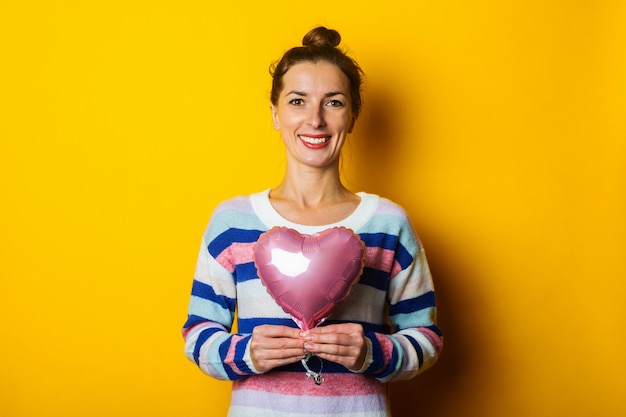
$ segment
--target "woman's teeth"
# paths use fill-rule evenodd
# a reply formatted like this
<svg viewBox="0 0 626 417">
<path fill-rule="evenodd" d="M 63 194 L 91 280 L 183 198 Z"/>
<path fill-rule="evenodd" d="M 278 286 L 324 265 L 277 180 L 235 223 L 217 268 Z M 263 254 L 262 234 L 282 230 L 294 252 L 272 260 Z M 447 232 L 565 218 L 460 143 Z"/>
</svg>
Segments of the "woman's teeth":
<svg viewBox="0 0 626 417">
<path fill-rule="evenodd" d="M 329 138 L 330 137 L 325 137 L 319 138 L 309 137 L 300 135 L 299 137 L 305 142 L 312 144 L 320 144 L 326 142 Z"/>
</svg>

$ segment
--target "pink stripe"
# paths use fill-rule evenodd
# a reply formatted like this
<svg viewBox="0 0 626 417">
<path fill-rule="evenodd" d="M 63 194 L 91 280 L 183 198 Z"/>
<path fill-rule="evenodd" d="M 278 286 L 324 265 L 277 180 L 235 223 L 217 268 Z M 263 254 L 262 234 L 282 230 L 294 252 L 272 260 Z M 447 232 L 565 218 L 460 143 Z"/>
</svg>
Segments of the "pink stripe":
<svg viewBox="0 0 626 417">
<path fill-rule="evenodd" d="M 236 265 L 253 262 L 254 258 L 254 248 L 255 242 L 250 243 L 234 243 L 217 256 L 217 262 L 230 272 L 234 271 Z M 391 276 L 394 276 L 403 269 L 395 259 L 393 251 L 377 247 L 366 247 L 365 266 L 378 270 L 390 272 Z"/>
<path fill-rule="evenodd" d="M 220 253 L 216 259 L 217 262 L 225 268 L 228 272 L 232 273 L 234 270 L 236 265 L 253 262 L 253 256 L 254 252 L 253 250 L 255 242 L 250 243 L 234 243 Z"/>
<path fill-rule="evenodd" d="M 304 368 L 301 373 L 295 372 L 271 372 L 238 380 L 233 383 L 233 390 L 249 390 L 288 395 L 307 396 L 345 396 L 379 394 L 384 391 L 383 385 L 378 381 L 370 376 L 359 374 L 322 374 L 324 381 L 320 386 L 316 385 L 307 377 Z"/>
<path fill-rule="evenodd" d="M 399 273 L 402 269 L 399 263 L 394 259 L 395 252 L 378 247 L 368 247 L 366 250 L 365 266 L 375 269 L 388 272 L 390 273 L 390 277 L 393 277 Z"/>
<path fill-rule="evenodd" d="M 231 273 L 234 271 L 235 265 L 230 252 L 231 252 L 230 247 L 220 253 L 216 259 L 217 262 L 229 272 Z"/>
<path fill-rule="evenodd" d="M 199 323 L 190 327 L 182 329 L 182 335 L 185 340 L 186 340 L 189 333 L 194 329 L 205 324 L 206 323 Z"/>
<path fill-rule="evenodd" d="M 400 264 L 396 261 L 394 264 L 390 274 L 391 279 L 392 278 L 402 271 L 402 268 Z"/>
<path fill-rule="evenodd" d="M 375 269 L 385 271 L 391 271 L 395 263 L 393 251 L 384 249 L 379 247 L 367 247 L 366 249 L 365 266 Z"/>
<path fill-rule="evenodd" d="M 239 341 L 244 338 L 244 336 L 234 335 L 233 334 L 230 344 L 229 350 L 224 362 L 231 367 L 232 370 L 239 375 L 248 375 L 242 371 L 236 366 L 234 358 L 235 354 L 236 346 Z"/>
<path fill-rule="evenodd" d="M 427 328 L 421 327 L 417 329 L 428 338 L 435 348 L 437 352 L 441 352 L 441 351 L 443 347 L 443 340 L 441 337 L 431 330 Z"/>
<path fill-rule="evenodd" d="M 254 256 L 254 248 L 255 242 L 250 243 L 233 243 L 231 246 L 232 256 L 234 260 L 235 264 L 242 264 L 246 263 L 253 262 Z"/>
<path fill-rule="evenodd" d="M 184 328 L 182 331 L 183 336 L 186 341 L 188 334 L 192 331 L 202 326 L 203 330 L 215 328 L 221 330 L 226 331 L 226 329 L 221 325 L 215 322 L 205 321 L 207 322 L 203 322 L 195 324 L 188 328 Z"/>
</svg>

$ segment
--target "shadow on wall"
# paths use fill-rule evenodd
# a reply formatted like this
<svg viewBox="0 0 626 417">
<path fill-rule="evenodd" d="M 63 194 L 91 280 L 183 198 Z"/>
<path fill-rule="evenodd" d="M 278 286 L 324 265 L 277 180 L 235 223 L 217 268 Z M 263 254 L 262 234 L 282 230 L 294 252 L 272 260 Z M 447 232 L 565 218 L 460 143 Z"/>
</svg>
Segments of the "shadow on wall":
<svg viewBox="0 0 626 417">
<path fill-rule="evenodd" d="M 357 191 L 362 190 L 394 199 L 393 191 L 390 187 L 390 182 L 397 178 L 402 173 L 398 162 L 401 158 L 401 150 L 397 145 L 398 139 L 407 135 L 403 129 L 408 125 L 403 122 L 399 103 L 382 91 L 368 91 L 364 104 L 363 112 L 360 116 L 355 128 L 355 137 L 350 139 L 347 144 L 351 157 L 350 171 L 352 175 L 347 178 L 347 185 Z"/>
<path fill-rule="evenodd" d="M 388 387 L 391 400 L 392 413 L 393 417 L 410 417 L 423 416 L 434 417 L 472 415 L 472 410 L 462 411 L 476 391 L 474 376 L 479 374 L 480 345 L 477 341 L 486 340 L 485 321 L 476 319 L 480 312 L 480 289 L 472 286 L 474 279 L 472 272 L 455 260 L 452 245 L 444 242 L 437 232 L 420 223 L 410 211 L 410 207 L 405 207 L 414 222 L 424 244 L 435 283 L 438 307 L 438 322 L 444 334 L 444 348 L 439 360 L 433 367 L 412 380 L 391 383 Z M 420 141 L 420 134 L 409 130 L 416 125 L 415 114 L 420 114 L 413 101 L 409 106 L 381 91 L 369 91 L 366 100 L 368 106 L 361 118 L 356 132 L 355 182 L 357 187 L 387 197 L 402 204 L 406 198 L 406 181 L 401 180 L 408 175 L 407 171 L 420 166 L 419 155 L 406 155 L 406 149 L 402 149 L 402 142 L 407 140 Z M 411 108 L 411 115 L 406 112 L 406 108 Z M 415 142 L 410 145 L 415 149 Z"/>
<path fill-rule="evenodd" d="M 438 307 L 438 323 L 444 334 L 444 348 L 437 363 L 432 367 L 412 380 L 395 382 L 388 385 L 393 417 L 412 417 L 421 416 L 436 417 L 464 415 L 469 416 L 474 415 L 468 402 L 472 402 L 471 393 L 478 391 L 473 385 L 480 382 L 473 378 L 479 373 L 480 351 L 480 341 L 486 339 L 480 324 L 474 323 L 476 314 L 478 299 L 469 287 L 473 277 L 459 270 L 459 266 L 447 258 L 450 251 L 446 249 L 446 245 L 427 238 L 425 246 L 435 285 Z"/>
</svg>

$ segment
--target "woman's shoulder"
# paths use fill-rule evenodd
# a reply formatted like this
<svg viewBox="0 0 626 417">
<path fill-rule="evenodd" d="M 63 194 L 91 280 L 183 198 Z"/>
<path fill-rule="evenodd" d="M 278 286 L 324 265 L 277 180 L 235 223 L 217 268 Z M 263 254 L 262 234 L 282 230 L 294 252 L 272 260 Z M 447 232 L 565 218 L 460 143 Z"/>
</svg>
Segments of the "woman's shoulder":
<svg viewBox="0 0 626 417">
<path fill-rule="evenodd" d="M 374 216 L 386 216 L 397 217 L 403 220 L 408 220 L 408 216 L 406 211 L 403 206 L 396 202 L 386 197 L 375 194 L 365 192 L 356 193 L 362 198 L 367 201 L 370 201 L 375 204 Z"/>
<path fill-rule="evenodd" d="M 236 223 L 247 220 L 256 222 L 256 214 L 253 205 L 253 199 L 258 195 L 264 193 L 262 192 L 253 194 L 234 196 L 220 202 L 213 211 L 211 217 L 211 222 Z"/>
</svg>

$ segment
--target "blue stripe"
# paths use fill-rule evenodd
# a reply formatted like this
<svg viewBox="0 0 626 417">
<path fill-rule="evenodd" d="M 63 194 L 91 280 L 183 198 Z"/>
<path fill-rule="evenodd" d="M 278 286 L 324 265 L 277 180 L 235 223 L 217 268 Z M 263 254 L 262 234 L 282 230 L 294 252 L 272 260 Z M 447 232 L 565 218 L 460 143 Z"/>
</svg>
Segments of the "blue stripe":
<svg viewBox="0 0 626 417">
<path fill-rule="evenodd" d="M 405 335 L 405 336 L 410 342 L 414 348 L 418 356 L 419 363 L 417 368 L 421 368 L 421 367 L 424 362 L 424 356 L 423 351 L 421 346 L 414 338 L 409 335 Z"/>
<path fill-rule="evenodd" d="M 215 258 L 234 243 L 249 243 L 256 242 L 263 232 L 259 230 L 250 230 L 231 228 L 216 236 L 208 245 L 208 252 Z"/>
<path fill-rule="evenodd" d="M 199 365 L 200 350 L 203 344 L 214 334 L 223 330 L 216 328 L 210 328 L 202 331 L 200 333 L 194 347 L 193 358 L 197 365 Z"/>
<path fill-rule="evenodd" d="M 391 326 L 386 323 L 381 324 L 369 323 L 361 321 L 347 320 L 333 320 L 329 319 L 323 323 L 320 327 L 332 324 L 347 323 L 356 323 L 362 325 L 364 333 L 372 333 L 391 334 Z"/>
<path fill-rule="evenodd" d="M 255 326 L 266 324 L 279 325 L 286 326 L 294 328 L 298 327 L 292 319 L 288 318 L 268 318 L 264 317 L 262 318 L 250 318 L 246 319 L 238 318 L 238 325 L 239 333 L 244 334 L 251 334 Z"/>
<path fill-rule="evenodd" d="M 443 334 L 440 328 L 436 325 L 429 325 L 431 326 L 427 326 L 426 328 L 432 331 L 438 335 L 439 337 L 443 337 Z"/>
<path fill-rule="evenodd" d="M 398 245 L 398 238 L 397 236 L 384 233 L 362 233 L 358 235 L 367 247 L 379 247 L 385 249 L 391 250 L 395 250 Z"/>
<path fill-rule="evenodd" d="M 238 368 L 245 373 L 253 374 L 254 373 L 247 365 L 244 360 L 245 353 L 249 337 L 244 338 L 239 340 L 235 347 L 235 355 L 234 360 L 236 363 Z"/>
<path fill-rule="evenodd" d="M 382 233 L 363 233 L 359 235 L 367 247 L 377 247 L 396 252 L 395 253 L 395 257 L 403 270 L 407 268 L 413 262 L 413 258 L 410 253 L 399 241 L 398 236 Z"/>
<path fill-rule="evenodd" d="M 435 294 L 433 291 L 429 291 L 429 292 L 417 297 L 398 302 L 397 304 L 390 306 L 389 313 L 392 316 L 400 314 L 408 314 L 413 313 L 417 311 L 429 308 L 435 307 Z"/>
<path fill-rule="evenodd" d="M 225 301 L 226 297 L 222 296 L 218 296 L 215 292 L 212 286 L 209 285 L 196 280 L 194 280 L 192 286 L 191 295 L 207 300 L 209 300 L 217 304 L 224 309 L 228 309 L 229 305 L 227 301 Z"/>
<path fill-rule="evenodd" d="M 279 325 L 295 328 L 297 328 L 296 322 L 289 318 L 270 318 L 264 317 L 262 318 L 246 318 L 248 319 L 238 318 L 238 323 L 237 323 L 240 334 L 251 334 L 255 326 L 266 324 Z M 373 333 L 373 332 L 385 334 L 391 334 L 391 327 L 388 323 L 379 324 L 342 320 L 331 320 L 329 319 L 320 326 L 320 327 L 332 324 L 345 323 L 357 323 L 363 326 L 364 333 Z"/>
<path fill-rule="evenodd" d="M 230 336 L 220 345 L 218 350 L 219 352 L 219 357 L 223 360 L 227 357 L 230 346 L 232 342 L 232 336 Z M 242 376 L 233 371 L 232 368 L 225 363 L 223 363 L 225 372 L 230 380 L 236 380 L 242 378 Z"/>
<path fill-rule="evenodd" d="M 209 300 L 214 303 L 218 305 L 222 308 L 227 309 L 232 312 L 235 312 L 236 299 L 216 294 L 212 286 L 209 285 L 196 280 L 193 281 L 191 296 L 196 296 L 200 298 L 205 300 Z"/>
<path fill-rule="evenodd" d="M 389 362 L 389 368 L 388 372 L 381 374 L 383 375 L 380 376 L 385 377 L 395 372 L 399 368 L 400 364 L 399 362 L 400 358 L 398 351 L 394 343 L 392 351 L 392 355 Z"/>
<path fill-rule="evenodd" d="M 398 262 L 403 270 L 404 270 L 410 266 L 413 262 L 413 257 L 405 247 L 400 244 L 399 244 L 397 248 L 396 249 L 395 257 Z"/>
<path fill-rule="evenodd" d="M 398 352 L 395 343 L 393 345 L 392 354 L 386 369 L 379 373 L 375 374 L 376 377 L 382 379 L 386 378 L 396 371 L 400 365 L 398 362 L 399 358 Z"/>
<path fill-rule="evenodd" d="M 254 264 L 254 262 L 248 262 L 250 263 L 240 264 L 236 265 L 233 274 L 235 277 L 235 279 L 238 284 L 246 281 L 259 278 L 257 269 Z"/>
<path fill-rule="evenodd" d="M 386 291 L 388 287 L 389 275 L 390 277 L 389 271 L 383 271 L 375 269 L 368 267 L 364 267 L 363 272 L 360 278 L 359 283 L 365 285 L 375 288 L 379 290 Z"/>
<path fill-rule="evenodd" d="M 183 329 L 186 329 L 192 327 L 197 324 L 202 323 L 207 321 L 207 319 L 203 317 L 191 314 L 190 313 L 187 320 L 183 326 Z"/>
</svg>

